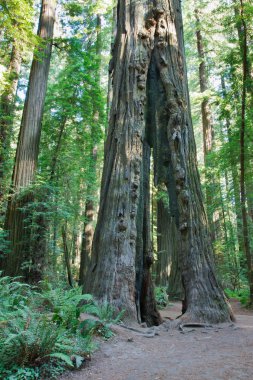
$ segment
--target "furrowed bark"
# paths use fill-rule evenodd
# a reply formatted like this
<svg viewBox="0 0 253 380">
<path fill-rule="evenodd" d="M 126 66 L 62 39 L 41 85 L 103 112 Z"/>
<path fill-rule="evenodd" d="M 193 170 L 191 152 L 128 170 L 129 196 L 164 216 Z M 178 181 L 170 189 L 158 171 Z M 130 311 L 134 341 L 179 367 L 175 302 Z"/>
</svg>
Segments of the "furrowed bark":
<svg viewBox="0 0 253 380">
<path fill-rule="evenodd" d="M 155 44 L 153 55 L 154 67 L 152 80 L 158 96 L 152 98 L 155 116 L 153 120 L 156 124 L 158 145 L 160 154 L 164 156 L 163 165 L 158 173 L 168 188 L 170 199 L 171 211 L 175 217 L 177 227 L 180 232 L 182 245 L 180 259 L 182 271 L 182 280 L 184 288 L 187 308 L 184 318 L 190 320 L 217 322 L 229 320 L 231 312 L 226 302 L 224 295 L 215 278 L 213 259 L 213 255 L 200 185 L 199 175 L 197 170 L 196 153 L 190 112 L 186 74 L 180 6 L 179 1 L 169 1 L 162 5 L 157 22 Z"/>
<path fill-rule="evenodd" d="M 96 213 L 96 203 L 94 199 L 97 192 L 96 180 L 97 174 L 97 146 L 98 142 L 96 130 L 100 115 L 100 110 L 96 102 L 96 97 L 94 93 L 93 114 L 93 122 L 91 126 L 91 143 L 89 147 L 90 151 L 89 166 L 90 180 L 87 187 L 87 191 L 84 214 L 85 220 L 83 228 L 79 275 L 79 286 L 83 285 L 91 262 L 92 248 L 92 244 L 94 233 L 94 221 Z M 97 13 L 97 31 L 96 48 L 97 66 L 95 74 L 96 81 L 100 86 L 101 74 L 101 55 L 102 49 L 101 26 L 101 16 Z"/>
<path fill-rule="evenodd" d="M 93 248 L 91 272 L 85 282 L 84 291 L 93 293 L 98 299 L 111 303 L 118 309 L 126 309 L 126 318 L 137 320 L 136 297 L 136 272 L 135 267 L 137 235 L 137 216 L 140 203 L 140 192 L 142 173 L 143 140 L 145 133 L 145 123 L 144 112 L 146 79 L 152 45 L 152 37 L 154 33 L 154 23 L 152 19 L 149 32 L 145 27 L 145 17 L 150 9 L 147 2 L 142 3 L 132 2 L 128 4 L 120 0 L 117 11 L 117 34 L 113 51 L 113 94 L 108 133 L 105 149 L 105 163 L 102 180 L 100 208 L 93 243 Z M 143 265 L 140 271 L 144 271 Z"/>
<path fill-rule="evenodd" d="M 18 82 L 19 75 L 21 67 L 21 56 L 19 51 L 14 41 L 10 60 L 9 69 L 9 80 L 10 82 L 1 97 L 0 106 L 0 207 L 3 207 L 2 203 L 6 188 L 5 180 L 6 162 L 10 145 L 10 140 L 15 98 Z M 3 212 L 0 208 L 0 217 Z"/>
<path fill-rule="evenodd" d="M 44 265 L 44 256 L 40 251 L 38 254 L 31 249 L 33 245 L 31 241 L 32 233 L 30 224 L 32 216 L 28 206 L 34 201 L 34 194 L 27 189 L 33 182 L 35 178 L 39 147 L 43 111 L 47 85 L 51 54 L 56 2 L 55 0 L 43 0 L 42 2 L 38 34 L 44 41 L 44 44 L 39 51 L 39 58 L 34 57 L 31 68 L 28 88 L 23 112 L 12 179 L 12 194 L 9 199 L 6 217 L 5 228 L 9 233 L 9 239 L 11 246 L 11 251 L 6 258 L 5 269 L 5 273 L 12 276 L 19 275 L 23 275 L 27 282 L 31 277 L 37 281 L 41 279 Z"/>
<path fill-rule="evenodd" d="M 108 134 L 105 149 L 105 163 L 102 180 L 100 207 L 93 243 L 93 261 L 83 291 L 92 293 L 101 301 L 107 301 L 118 309 L 125 309 L 128 319 L 137 319 L 138 301 L 149 294 L 143 306 L 140 302 L 141 319 L 154 324 L 159 320 L 153 299 L 151 282 L 147 291 L 145 271 L 151 264 L 144 261 L 148 251 L 146 243 L 148 217 L 145 210 L 147 192 L 144 191 L 147 178 L 144 160 L 147 164 L 146 149 L 154 148 L 155 178 L 157 184 L 163 182 L 168 189 L 170 200 L 170 208 L 182 241 L 181 253 L 179 257 L 187 306 L 185 319 L 202 322 L 221 322 L 230 320 L 230 309 L 215 277 L 213 265 L 213 256 L 196 163 L 196 153 L 190 114 L 185 64 L 180 1 L 170 1 L 118 2 L 118 21 L 113 60 L 113 95 Z"/>
<path fill-rule="evenodd" d="M 208 80 L 208 76 L 206 62 L 206 57 L 205 55 L 203 38 L 201 28 L 199 11 L 196 7 L 194 11 L 196 22 L 196 31 L 197 47 L 199 62 L 199 78 L 200 92 L 204 95 L 201 104 L 202 127 L 203 135 L 204 159 L 205 166 L 206 186 L 206 196 L 207 214 L 209 225 L 211 230 L 212 240 L 215 240 L 215 228 L 213 220 L 213 193 L 214 191 L 219 185 L 217 178 L 213 178 L 213 176 L 210 172 L 212 165 L 212 161 L 209 156 L 213 149 L 214 141 L 214 136 L 212 118 L 211 107 L 209 98 L 206 93 L 209 89 Z"/>
<path fill-rule="evenodd" d="M 230 158 L 230 166 L 232 178 L 234 198 L 233 202 L 235 203 L 236 220 L 237 232 L 237 238 L 240 252 L 244 253 L 243 237 L 241 221 L 242 219 L 241 207 L 240 198 L 240 190 L 239 181 L 238 176 L 239 178 L 237 167 L 237 161 L 232 148 L 233 144 L 232 134 L 230 120 L 231 114 L 226 110 L 225 117 L 226 125 L 226 129 L 228 137 L 229 144 Z M 221 77 L 221 85 L 222 89 L 223 97 L 226 97 L 227 93 L 226 88 L 224 77 Z"/>
<path fill-rule="evenodd" d="M 171 258 L 173 249 L 176 249 L 174 235 L 170 234 L 171 230 L 170 226 L 171 226 L 172 221 L 169 213 L 168 206 L 164 203 L 163 199 L 158 199 L 157 202 L 157 262 L 155 267 L 156 277 L 156 285 L 166 287 L 168 286 L 169 277 L 171 269 L 172 260 Z"/>
<path fill-rule="evenodd" d="M 247 56 L 248 48 L 247 42 L 248 38 L 248 32 L 246 23 L 244 17 L 244 2 L 240 0 L 240 10 L 242 26 L 242 64 L 243 76 L 242 91 L 241 114 L 240 144 L 240 190 L 241 203 L 242 221 L 244 248 L 246 257 L 248 270 L 248 278 L 250 290 L 250 304 L 253 305 L 253 261 L 251 249 L 250 247 L 249 230 L 246 201 L 245 173 L 245 150 L 246 146 L 245 142 L 246 122 L 246 101 L 247 91 L 248 63 L 248 54 Z"/>
</svg>

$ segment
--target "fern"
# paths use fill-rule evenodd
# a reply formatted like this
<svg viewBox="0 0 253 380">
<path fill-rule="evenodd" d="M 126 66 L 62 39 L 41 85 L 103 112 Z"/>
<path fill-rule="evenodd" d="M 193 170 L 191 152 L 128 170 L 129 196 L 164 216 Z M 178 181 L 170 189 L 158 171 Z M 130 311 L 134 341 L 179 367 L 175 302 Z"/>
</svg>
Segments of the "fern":
<svg viewBox="0 0 253 380">
<path fill-rule="evenodd" d="M 71 359 L 68 355 L 61 353 L 51 353 L 53 354 L 49 354 L 48 356 L 59 359 L 67 364 L 68 366 L 73 367 L 74 367 L 73 363 Z"/>
<path fill-rule="evenodd" d="M 19 282 L 19 278 L 1 277 L 0 282 L 0 355 L 1 359 L 0 370 L 0 378 L 12 380 L 26 379 L 30 380 L 37 379 L 54 379 L 62 373 L 65 367 L 79 367 L 88 353 L 95 349 L 90 335 L 83 337 L 78 327 L 79 323 L 78 318 L 83 307 L 79 301 L 91 302 L 93 298 L 89 295 L 82 295 L 80 288 L 68 290 L 49 288 L 40 292 L 36 289 L 28 285 Z"/>
</svg>

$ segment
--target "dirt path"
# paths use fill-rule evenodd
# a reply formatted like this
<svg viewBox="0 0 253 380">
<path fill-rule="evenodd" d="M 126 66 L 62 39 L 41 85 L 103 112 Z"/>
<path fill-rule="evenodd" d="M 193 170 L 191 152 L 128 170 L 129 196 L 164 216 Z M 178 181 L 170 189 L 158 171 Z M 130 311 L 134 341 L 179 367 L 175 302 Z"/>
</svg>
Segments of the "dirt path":
<svg viewBox="0 0 253 380">
<path fill-rule="evenodd" d="M 100 350 L 94 354 L 91 361 L 85 369 L 65 375 L 61 380 L 152 380 L 176 380 L 180 379 L 187 380 L 253 380 L 253 312 L 242 309 L 237 301 L 232 300 L 232 305 L 238 321 L 234 324 L 225 324 L 208 328 L 188 328 L 183 331 L 162 329 L 159 334 L 151 338 L 144 337 L 134 332 L 120 328 L 120 333 L 108 342 L 102 343 Z M 180 304 L 174 304 L 162 312 L 163 317 L 174 317 L 180 314 Z"/>
</svg>

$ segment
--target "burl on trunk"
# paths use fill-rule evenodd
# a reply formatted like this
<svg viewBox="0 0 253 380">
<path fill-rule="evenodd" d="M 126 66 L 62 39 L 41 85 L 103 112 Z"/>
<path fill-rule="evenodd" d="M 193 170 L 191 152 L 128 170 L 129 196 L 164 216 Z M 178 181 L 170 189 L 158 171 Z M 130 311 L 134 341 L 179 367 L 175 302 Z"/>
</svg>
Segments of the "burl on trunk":
<svg viewBox="0 0 253 380">
<path fill-rule="evenodd" d="M 154 148 L 155 184 L 164 184 L 168 189 L 171 211 L 181 238 L 180 263 L 187 308 L 184 318 L 194 321 L 222 322 L 230 319 L 230 309 L 216 280 L 213 267 L 213 256 L 197 170 L 195 146 L 190 114 L 183 42 L 183 34 L 180 1 L 125 1 L 119 0 L 117 12 L 117 32 L 111 66 L 113 78 L 113 93 L 108 134 L 105 149 L 105 161 L 102 180 L 100 208 L 94 237 L 92 261 L 90 272 L 85 281 L 84 291 L 93 293 L 99 300 L 108 302 L 118 309 L 125 309 L 128 319 L 143 320 L 149 324 L 158 324 L 162 321 L 154 301 L 150 269 L 153 259 L 149 222 L 149 193 L 150 149 Z"/>
</svg>

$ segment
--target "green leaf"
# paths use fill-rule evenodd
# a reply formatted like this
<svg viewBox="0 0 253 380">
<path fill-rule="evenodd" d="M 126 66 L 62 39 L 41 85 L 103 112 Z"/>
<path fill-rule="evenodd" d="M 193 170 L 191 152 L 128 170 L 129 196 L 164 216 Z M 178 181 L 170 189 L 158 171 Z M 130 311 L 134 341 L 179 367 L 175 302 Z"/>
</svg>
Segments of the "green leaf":
<svg viewBox="0 0 253 380">
<path fill-rule="evenodd" d="M 73 363 L 71 359 L 68 355 L 61 353 L 53 353 L 48 355 L 46 355 L 50 357 L 59 359 L 63 361 L 68 365 L 71 367 L 74 367 Z"/>
<path fill-rule="evenodd" d="M 80 367 L 82 364 L 84 360 L 84 357 L 83 357 L 79 355 L 74 355 L 75 360 L 76 368 L 80 368 Z"/>
</svg>

